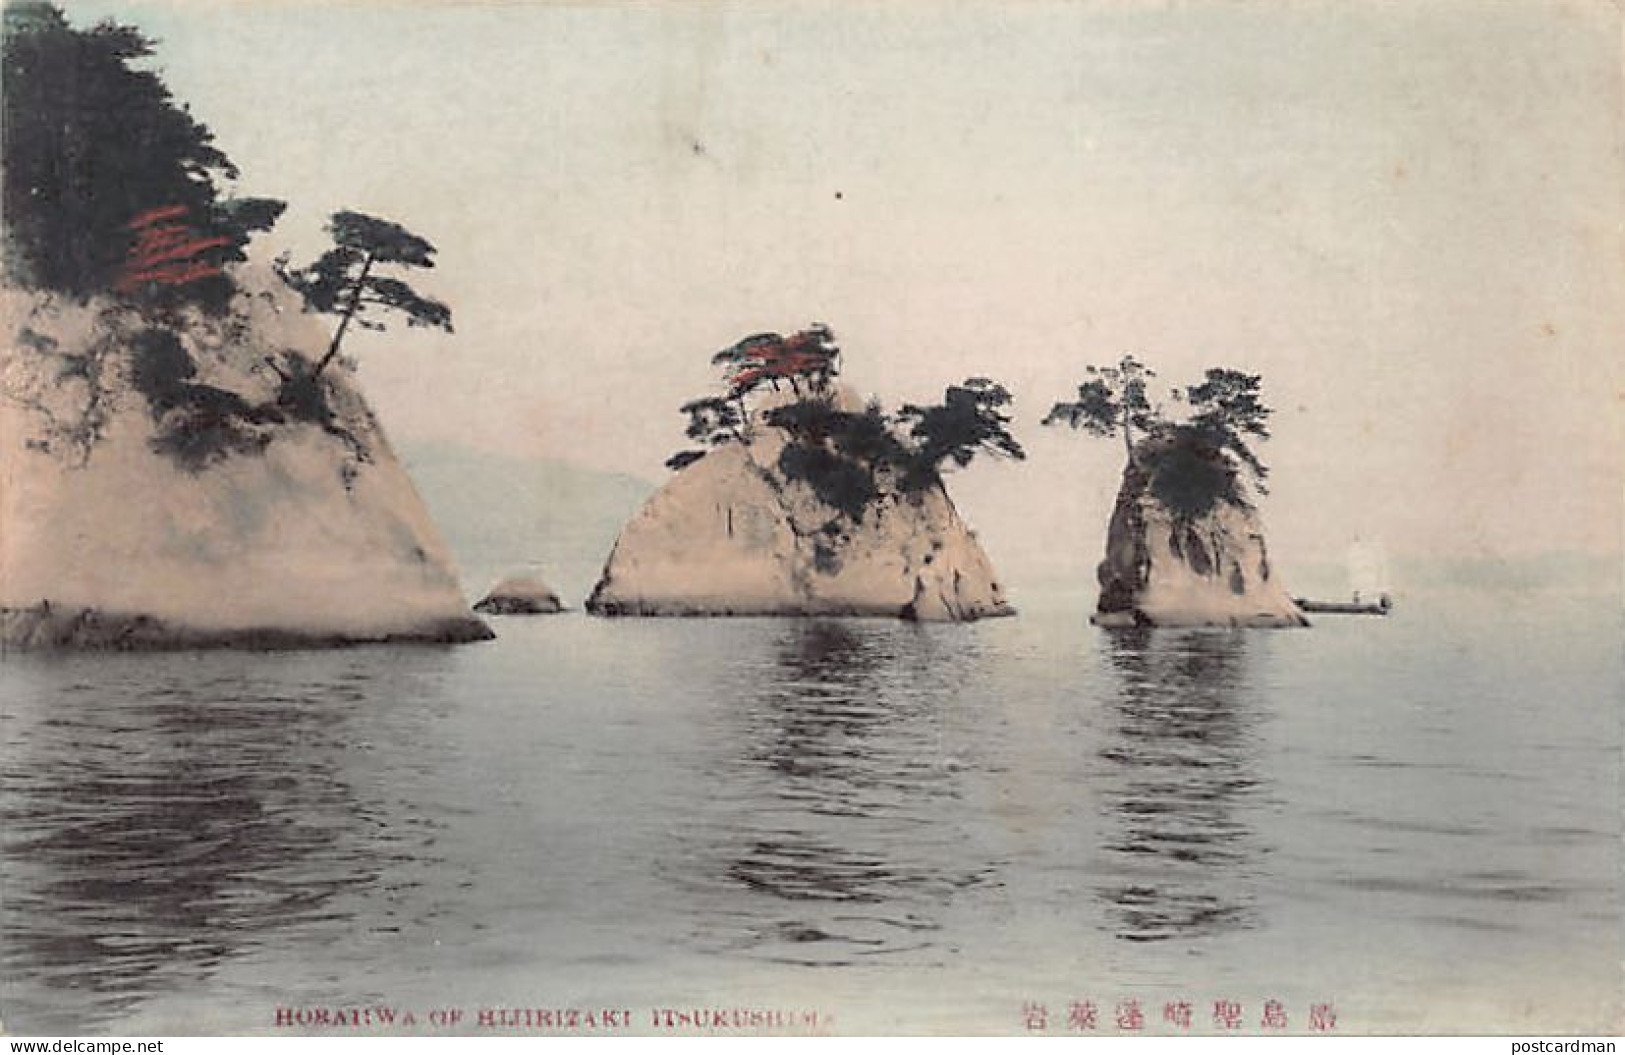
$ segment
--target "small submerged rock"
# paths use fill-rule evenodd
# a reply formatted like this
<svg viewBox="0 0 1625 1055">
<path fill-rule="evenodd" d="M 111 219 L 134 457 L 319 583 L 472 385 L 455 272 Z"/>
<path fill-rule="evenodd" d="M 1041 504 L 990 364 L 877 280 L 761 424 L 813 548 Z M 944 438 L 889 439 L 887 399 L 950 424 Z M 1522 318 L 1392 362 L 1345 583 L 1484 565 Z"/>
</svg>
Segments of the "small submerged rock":
<svg viewBox="0 0 1625 1055">
<path fill-rule="evenodd" d="M 557 613 L 564 610 L 557 593 L 539 579 L 526 576 L 509 576 L 494 586 L 488 594 L 473 606 L 476 612 L 493 615 L 524 615 Z"/>
</svg>

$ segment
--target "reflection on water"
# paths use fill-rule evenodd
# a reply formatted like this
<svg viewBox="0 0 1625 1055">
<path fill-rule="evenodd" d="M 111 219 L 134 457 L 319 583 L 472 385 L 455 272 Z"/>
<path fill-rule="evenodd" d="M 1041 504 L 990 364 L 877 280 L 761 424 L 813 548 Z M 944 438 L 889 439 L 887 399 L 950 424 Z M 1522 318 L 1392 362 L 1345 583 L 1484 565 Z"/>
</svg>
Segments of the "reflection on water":
<svg viewBox="0 0 1625 1055">
<path fill-rule="evenodd" d="M 911 627 L 884 623 L 814 620 L 778 623 L 772 647 L 773 662 L 754 693 L 741 694 L 724 741 L 740 746 L 738 756 L 716 760 L 721 798 L 736 808 L 716 812 L 732 821 L 726 829 L 697 833 L 698 840 L 728 848 L 722 857 L 700 861 L 699 889 L 728 906 L 710 905 L 700 911 L 739 921 L 723 945 L 746 955 L 805 965 L 848 966 L 876 957 L 932 957 L 938 910 L 962 889 L 990 881 L 992 865 L 953 851 L 957 761 L 942 750 L 943 711 L 952 705 L 954 671 L 963 653 Z"/>
<path fill-rule="evenodd" d="M 255 681 L 252 658 L 140 657 L 125 664 L 135 692 L 109 692 L 107 682 L 76 682 L 53 693 L 29 693 L 31 674 L 47 686 L 79 659 L 7 659 L 8 717 L 0 817 L 3 826 L 4 958 L 7 986 L 26 978 L 27 992 L 8 999 L 7 1016 L 39 1029 L 79 1029 L 109 1020 L 154 993 L 196 988 L 228 958 L 274 940 L 276 931 L 305 931 L 310 939 L 339 941 L 359 930 L 397 926 L 387 901 L 360 915 L 339 899 L 400 882 L 399 870 L 435 868 L 431 817 L 396 812 L 355 786 L 358 761 L 387 730 L 372 719 L 388 675 L 356 654 L 321 656 L 303 680 Z"/>
<path fill-rule="evenodd" d="M 1222 631 L 1174 632 L 1129 627 L 1110 632 L 1105 651 L 1118 682 L 1100 756 L 1106 764 L 1100 799 L 1109 823 L 1105 846 L 1111 869 L 1101 890 L 1116 937 L 1133 941 L 1154 941 L 1216 934 L 1250 925 L 1251 882 L 1265 850 L 1242 816 L 1258 787 L 1255 694 L 1248 677 L 1248 634 Z"/>
<path fill-rule="evenodd" d="M 272 1032 L 276 1006 L 584 1001 L 637 1009 L 674 1000 L 827 1000 L 841 1030 L 1018 1030 L 1022 1002 L 1108 997 L 1281 995 L 1300 1025 L 1310 1000 L 1335 1000 L 1349 1029 L 1525 1030 L 1618 1022 L 1618 618 L 1554 624 L 1532 651 L 1527 621 L 1467 631 L 1378 621 L 1324 625 L 1309 634 L 1095 629 L 1060 608 L 973 626 L 914 626 L 880 620 L 518 620 L 488 647 L 259 655 L 4 657 L 0 672 L 0 1006 L 8 1028 L 43 1033 Z M 1506 991 L 1532 1010 L 1481 1016 Z"/>
</svg>

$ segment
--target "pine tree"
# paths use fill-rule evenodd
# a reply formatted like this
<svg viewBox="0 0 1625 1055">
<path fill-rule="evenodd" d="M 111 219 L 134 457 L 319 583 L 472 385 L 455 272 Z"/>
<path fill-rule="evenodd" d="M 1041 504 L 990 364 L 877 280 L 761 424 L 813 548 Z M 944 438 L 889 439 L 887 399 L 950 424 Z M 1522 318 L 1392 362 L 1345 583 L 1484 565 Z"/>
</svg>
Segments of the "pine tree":
<svg viewBox="0 0 1625 1055">
<path fill-rule="evenodd" d="M 410 326 L 432 327 L 452 332 L 450 309 L 441 302 L 421 296 L 404 281 L 376 272 L 383 267 L 426 269 L 434 267 L 435 247 L 427 240 L 390 221 L 348 210 L 333 214 L 327 228 L 336 244 L 305 269 L 287 269 L 285 259 L 277 266 L 282 277 L 302 295 L 309 310 L 338 316 L 339 321 L 327 350 L 310 373 L 309 380 L 314 383 L 337 356 L 350 323 L 372 331 L 385 328 L 377 313 L 400 314 Z"/>
<path fill-rule="evenodd" d="M 245 259 L 244 247 L 253 233 L 271 227 L 284 205 L 271 199 L 226 199 L 216 180 L 237 178 L 237 168 L 215 144 L 212 132 L 175 101 L 158 75 L 136 65 L 153 54 L 153 42 L 134 27 L 105 21 L 87 30 L 73 29 L 56 6 L 36 0 L 7 3 L 0 38 L 0 167 L 3 171 L 4 265 L 11 282 L 79 297 L 108 293 L 159 306 L 188 302 L 221 309 L 235 290 L 224 265 Z"/>
</svg>

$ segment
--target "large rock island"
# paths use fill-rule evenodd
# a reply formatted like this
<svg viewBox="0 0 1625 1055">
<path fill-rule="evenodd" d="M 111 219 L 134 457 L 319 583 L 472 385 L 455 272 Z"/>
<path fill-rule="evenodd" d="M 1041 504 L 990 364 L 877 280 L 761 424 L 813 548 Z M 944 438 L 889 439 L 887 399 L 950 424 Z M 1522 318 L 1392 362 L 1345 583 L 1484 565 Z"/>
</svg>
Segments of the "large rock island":
<svg viewBox="0 0 1625 1055">
<path fill-rule="evenodd" d="M 347 330 L 384 329 L 382 318 L 450 331 L 450 309 L 397 277 L 405 270 L 433 267 L 434 246 L 391 221 L 344 209 L 327 226 L 334 242 L 308 267 L 294 269 L 285 253 L 271 269 L 250 267 L 249 241 L 273 227 L 287 203 L 232 192 L 241 172 L 147 61 L 156 45 L 137 28 L 108 20 L 80 30 L 52 3 L 7 4 L 0 122 L 7 132 L 0 167 L 0 642 L 1 647 L 161 648 L 203 646 L 282 647 L 372 641 L 464 641 L 492 636 L 468 613 L 445 546 L 340 356 Z"/>
<path fill-rule="evenodd" d="M 1233 497 L 1220 497 L 1204 510 L 1180 510 L 1157 495 L 1155 485 L 1164 458 L 1177 457 L 1170 436 L 1153 436 L 1138 444 L 1124 474 L 1108 530 L 1105 558 L 1098 567 L 1100 595 L 1093 621 L 1100 626 L 1167 626 L 1297 627 L 1309 625 L 1271 566 L 1258 513 L 1251 504 Z"/>
<path fill-rule="evenodd" d="M 488 627 L 469 614 L 446 547 L 373 415 L 344 371 L 329 371 L 317 387 L 287 380 L 319 356 L 328 336 L 286 285 L 263 273 L 219 316 L 190 310 L 161 319 L 107 298 L 78 303 L 66 298 L 6 289 L 0 368 L 6 398 L 0 424 L 0 643 L 8 647 L 163 648 L 206 646 L 285 647 L 380 641 L 468 641 L 491 637 Z"/>
<path fill-rule="evenodd" d="M 817 327 L 788 339 L 761 334 L 716 357 L 732 365 L 730 398 L 698 400 L 684 407 L 691 415 L 690 437 L 709 443 L 711 450 L 683 452 L 670 461 L 677 474 L 625 526 L 585 607 L 599 615 L 854 615 L 937 621 L 965 621 L 1013 613 L 990 561 L 957 512 L 935 468 L 946 457 L 965 465 L 976 445 L 1020 457 L 996 410 L 1009 395 L 982 379 L 948 389 L 945 404 L 887 414 L 828 383 L 837 351 L 827 331 Z M 796 378 L 795 391 L 761 396 L 753 409 L 744 393 L 776 363 L 787 364 L 778 378 Z"/>
<path fill-rule="evenodd" d="M 1209 368 L 1200 382 L 1171 393 L 1182 414 L 1173 417 L 1150 398 L 1156 373 L 1130 354 L 1112 366 L 1088 366 L 1076 399 L 1055 403 L 1043 424 L 1066 425 L 1097 437 L 1121 437 L 1126 463 L 1108 531 L 1105 558 L 1098 567 L 1100 594 L 1093 622 L 1102 626 L 1166 626 L 1296 627 L 1309 625 L 1271 567 L 1255 501 L 1265 493 L 1268 471 L 1253 445 L 1270 437 L 1267 421 L 1273 412 L 1261 399 L 1261 376 L 1226 367 Z"/>
<path fill-rule="evenodd" d="M 961 621 L 1012 613 L 993 567 L 940 484 L 915 494 L 882 493 L 858 525 L 840 524 L 840 513 L 819 499 L 806 483 L 784 479 L 776 464 L 786 440 L 780 429 L 763 427 L 750 445 L 728 445 L 683 468 L 624 528 L 586 605 L 590 612 L 605 615 L 849 615 Z"/>
</svg>

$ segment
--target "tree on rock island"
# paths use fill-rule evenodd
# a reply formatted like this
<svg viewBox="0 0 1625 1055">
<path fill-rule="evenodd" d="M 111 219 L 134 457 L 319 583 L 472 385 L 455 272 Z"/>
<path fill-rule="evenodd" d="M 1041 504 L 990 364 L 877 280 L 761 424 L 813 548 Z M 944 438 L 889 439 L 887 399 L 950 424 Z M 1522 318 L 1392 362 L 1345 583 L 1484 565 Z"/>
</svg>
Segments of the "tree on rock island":
<svg viewBox="0 0 1625 1055">
<path fill-rule="evenodd" d="M 1087 380 L 1079 386 L 1077 400 L 1055 403 L 1043 421 L 1044 425 L 1064 424 L 1101 438 L 1122 435 L 1128 465 L 1140 463 L 1150 477 L 1150 490 L 1173 511 L 1188 517 L 1207 513 L 1220 499 L 1242 507 L 1250 506 L 1248 488 L 1265 495 L 1268 470 L 1249 445 L 1248 439 L 1269 439 L 1266 421 L 1273 411 L 1260 400 L 1261 377 L 1228 368 L 1209 368 L 1201 383 L 1169 391 L 1173 401 L 1188 410 L 1183 419 L 1174 418 L 1148 399 L 1147 384 L 1156 374 L 1132 356 L 1125 356 L 1116 367 L 1086 367 Z"/>
<path fill-rule="evenodd" d="M 1076 400 L 1055 403 L 1043 423 L 1068 425 L 1099 437 L 1123 436 L 1126 462 L 1098 575 L 1101 590 L 1094 621 L 1105 626 L 1303 626 L 1307 622 L 1273 572 L 1253 497 L 1264 494 L 1267 469 L 1251 444 L 1269 438 L 1267 421 L 1273 411 L 1261 400 L 1261 377 L 1230 368 L 1210 368 L 1199 383 L 1168 392 L 1178 416 L 1151 402 L 1147 381 L 1156 375 L 1130 356 L 1114 367 L 1091 367 Z"/>
<path fill-rule="evenodd" d="M 624 526 L 585 607 L 595 615 L 866 616 L 926 621 L 967 621 L 1014 613 L 991 561 L 955 507 L 942 474 L 986 456 L 1021 459 L 1025 453 L 1010 431 L 1010 393 L 991 379 L 975 377 L 946 388 L 940 401 L 889 408 L 873 398 L 866 402 L 840 380 L 844 356 L 830 328 L 816 324 L 793 334 L 754 333 L 711 357 L 721 375 L 715 389 L 681 405 L 691 445 L 666 462 L 676 472 Z"/>
<path fill-rule="evenodd" d="M 1132 456 L 1134 431 L 1146 435 L 1161 421 L 1160 412 L 1149 403 L 1146 386 L 1157 375 L 1132 356 L 1125 356 L 1115 367 L 1086 366 L 1088 379 L 1079 386 L 1077 401 L 1056 404 L 1044 420 L 1046 425 L 1061 421 L 1096 436 L 1110 436 L 1121 432 L 1127 456 Z"/>
<path fill-rule="evenodd" d="M 337 356 L 351 322 L 368 331 L 385 329 L 376 316 L 380 312 L 402 315 L 409 326 L 438 328 L 452 333 L 451 311 L 444 303 L 422 296 L 399 278 L 374 273 L 380 267 L 433 268 L 435 248 L 431 243 L 394 222 L 347 210 L 333 214 L 327 228 L 336 244 L 306 268 L 288 269 L 285 258 L 278 263 L 279 274 L 302 295 L 309 310 L 337 316 L 339 321 L 325 354 L 309 372 L 313 380 L 321 375 Z"/>
<path fill-rule="evenodd" d="M 788 337 L 771 332 L 751 335 L 711 357 L 714 365 L 723 366 L 725 393 L 688 401 L 680 408 L 689 418 L 688 437 L 710 449 L 734 443 L 749 446 L 763 427 L 781 430 L 786 437 L 774 467 L 785 480 L 805 482 L 819 499 L 854 523 L 862 521 L 868 507 L 890 489 L 909 495 L 938 484 L 944 464 L 966 467 L 979 453 L 1021 460 L 1025 452 L 1009 431 L 1009 392 L 988 378 L 974 378 L 946 389 L 942 404 L 908 405 L 891 414 L 876 400 L 858 410 L 837 391 L 841 352 L 829 327 L 816 324 Z M 687 449 L 674 454 L 665 464 L 678 472 L 706 456 L 706 449 Z"/>
<path fill-rule="evenodd" d="M 212 134 L 146 65 L 154 53 L 153 42 L 134 27 L 105 20 L 87 29 L 74 28 L 54 3 L 18 0 L 4 5 L 0 50 L 0 253 L 7 284 L 40 296 L 5 334 L 8 355 L 0 399 L 28 411 L 36 423 L 26 447 L 82 470 L 103 441 L 125 395 L 143 396 L 153 421 L 152 447 L 192 470 L 230 454 L 261 450 L 278 415 L 242 395 L 201 381 L 194 355 L 243 331 L 245 314 L 234 265 L 246 261 L 249 239 L 274 225 L 285 205 L 276 199 L 230 197 L 224 187 L 239 174 Z M 68 340 L 34 328 L 46 304 L 91 312 L 93 338 Z M 180 332 L 221 338 L 182 346 Z"/>
<path fill-rule="evenodd" d="M 968 465 L 976 455 L 983 453 L 1022 460 L 1026 453 L 1008 430 L 1010 418 L 1002 411 L 1014 400 L 1004 387 L 986 378 L 971 378 L 961 385 L 947 387 L 942 404 L 922 406 L 907 404 L 897 414 L 898 422 L 910 424 L 909 434 L 915 442 L 915 456 L 910 467 L 933 478 L 939 465 L 950 461 L 959 468 Z"/>
<path fill-rule="evenodd" d="M 104 20 L 88 30 L 71 27 L 57 6 L 37 0 L 15 0 L 5 5 L 0 50 L 0 166 L 3 170 L 3 260 L 8 280 L 22 287 L 65 294 L 79 301 L 101 294 L 147 312 L 193 305 L 221 313 L 237 290 L 225 266 L 246 260 L 245 246 L 255 232 L 269 229 L 283 210 L 283 202 L 262 198 L 233 198 L 223 194 L 221 182 L 237 178 L 237 168 L 215 143 L 213 133 L 176 100 L 156 73 L 141 66 L 153 53 L 153 42 L 133 27 Z"/>
<path fill-rule="evenodd" d="M 380 329 L 379 315 L 403 316 L 410 325 L 450 329 L 450 310 L 387 273 L 390 269 L 432 267 L 433 245 L 392 222 L 350 211 L 334 213 L 329 226 L 335 245 L 307 268 L 291 270 L 280 260 L 276 270 L 312 310 L 338 316 L 337 328 L 321 353 L 270 338 L 280 290 L 265 289 L 245 267 L 251 237 L 272 227 L 285 207 L 281 200 L 231 196 L 227 189 L 240 173 L 210 132 L 149 67 L 155 44 L 136 28 L 106 20 L 87 28 L 74 28 L 57 5 L 39 0 L 12 0 L 4 5 L 0 36 L 0 259 L 7 284 L 33 294 L 26 316 L 4 334 L 8 357 L 0 372 L 0 401 L 26 409 L 37 422 L 26 447 L 79 469 L 87 466 L 126 396 L 140 397 L 151 420 L 150 448 L 192 473 L 231 458 L 257 456 L 292 427 L 312 423 L 346 445 L 345 483 L 370 455 L 367 418 L 353 394 L 323 378 L 351 326 Z M 60 311 L 84 312 L 92 337 L 67 339 L 47 331 Z M 272 399 L 263 392 L 265 366 L 281 379 Z"/>
<path fill-rule="evenodd" d="M 284 281 L 301 295 L 308 311 L 337 316 L 338 322 L 324 355 L 312 365 L 301 357 L 287 356 L 280 362 L 266 361 L 281 378 L 277 404 L 296 416 L 330 427 L 332 418 L 321 377 L 338 356 L 350 324 L 375 332 L 386 327 L 380 316 L 402 316 L 408 326 L 436 328 L 452 333 L 451 310 L 443 303 L 421 295 L 401 279 L 378 272 L 379 268 L 434 268 L 435 246 L 394 222 L 346 209 L 333 214 L 327 226 L 335 245 L 305 268 L 289 268 L 286 254 L 277 260 L 276 269 Z"/>
</svg>

